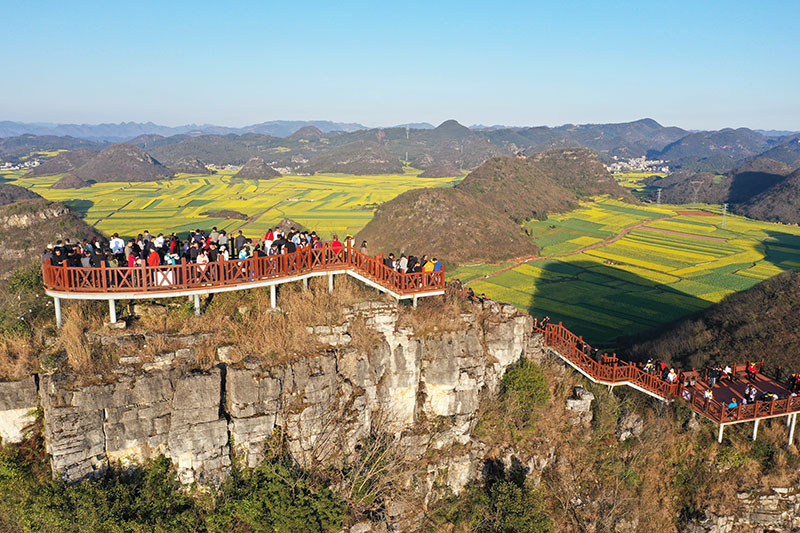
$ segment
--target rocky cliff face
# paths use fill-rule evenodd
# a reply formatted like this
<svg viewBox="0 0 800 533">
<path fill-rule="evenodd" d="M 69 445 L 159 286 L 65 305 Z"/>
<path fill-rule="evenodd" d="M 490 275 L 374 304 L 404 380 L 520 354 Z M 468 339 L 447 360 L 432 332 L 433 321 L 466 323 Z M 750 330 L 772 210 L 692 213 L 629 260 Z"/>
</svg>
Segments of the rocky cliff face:
<svg viewBox="0 0 800 533">
<path fill-rule="evenodd" d="M 687 527 L 687 533 L 729 533 L 736 532 L 747 533 L 789 531 L 800 531 L 800 493 L 797 488 L 787 488 L 779 487 L 771 489 L 768 493 L 762 494 L 745 492 L 737 494 L 739 502 L 739 508 L 737 513 L 731 515 L 719 516 L 707 511 L 705 518 Z"/>
<path fill-rule="evenodd" d="M 70 211 L 68 207 L 59 203 L 52 203 L 37 211 L 33 211 L 10 214 L 9 215 L 0 217 L 0 222 L 4 227 L 19 228 L 27 228 L 36 223 L 42 221 L 57 218 L 68 214 Z"/>
<path fill-rule="evenodd" d="M 421 337 L 410 327 L 399 326 L 397 305 L 382 303 L 365 303 L 353 306 L 342 325 L 309 328 L 328 347 L 316 355 L 274 365 L 250 359 L 233 365 L 221 363 L 207 371 L 185 371 L 175 362 L 186 359 L 192 347 L 165 354 L 142 366 L 135 356 L 122 362 L 137 366 L 119 369 L 115 380 L 76 388 L 67 375 L 41 375 L 39 393 L 44 414 L 46 443 L 54 473 L 71 482 L 97 475 L 114 463 L 135 463 L 162 453 L 173 460 L 184 483 L 217 484 L 230 472 L 232 458 L 239 458 L 250 467 L 262 461 L 267 440 L 277 428 L 282 431 L 292 455 L 303 465 L 347 460 L 362 439 L 376 431 L 390 433 L 397 448 L 411 466 L 406 480 L 416 480 L 427 499 L 435 487 L 447 487 L 457 492 L 480 471 L 480 460 L 487 452 L 471 436 L 482 396 L 496 393 L 505 369 L 521 357 L 541 357 L 541 339 L 532 335 L 532 319 L 509 306 L 497 306 L 466 316 L 462 328 Z M 0 385 L 0 415 L 4 421 L 3 439 L 18 439 L 22 423 L 7 413 L 27 413 L 36 406 L 36 381 Z M 370 347 L 356 346 L 351 333 L 357 318 L 375 335 Z M 418 431 L 421 422 L 437 421 L 436 431 Z"/>
<path fill-rule="evenodd" d="M 32 376 L 24 380 L 0 384 L 0 444 L 6 444 L 19 442 L 23 439 L 26 428 L 30 427 L 35 422 L 35 412 L 38 407 L 37 387 L 36 378 Z"/>
</svg>

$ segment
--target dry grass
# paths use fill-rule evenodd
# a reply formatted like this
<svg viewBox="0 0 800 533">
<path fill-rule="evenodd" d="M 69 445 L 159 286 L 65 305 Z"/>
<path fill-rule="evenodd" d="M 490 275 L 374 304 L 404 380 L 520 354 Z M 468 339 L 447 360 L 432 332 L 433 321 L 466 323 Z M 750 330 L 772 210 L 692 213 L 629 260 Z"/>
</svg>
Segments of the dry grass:
<svg viewBox="0 0 800 533">
<path fill-rule="evenodd" d="M 415 336 L 423 338 L 434 334 L 462 329 L 466 326 L 463 317 L 464 313 L 474 313 L 478 310 L 461 298 L 449 294 L 445 297 L 430 297 L 419 299 L 417 308 L 404 307 L 398 319 L 398 325 L 412 328 Z"/>
<path fill-rule="evenodd" d="M 147 337 L 147 342 L 143 345 L 141 350 L 137 353 L 143 362 L 151 362 L 154 358 L 160 354 L 174 350 L 174 346 L 172 346 L 168 337 L 166 334 L 155 334 Z"/>
<path fill-rule="evenodd" d="M 88 330 L 98 329 L 101 324 L 101 320 L 91 305 L 83 302 L 78 302 L 66 310 L 64 322 L 59 335 L 58 346 L 66 352 L 68 366 L 77 373 L 83 373 L 107 370 L 110 365 L 110 360 L 95 356 L 91 346 L 87 341 L 85 334 Z"/>
<path fill-rule="evenodd" d="M 306 328 L 319 325 L 334 326 L 345 322 L 345 311 L 356 302 L 379 299 L 376 292 L 368 289 L 344 276 L 337 276 L 333 293 L 329 293 L 326 278 L 312 278 L 308 290 L 303 290 L 301 283 L 283 285 L 278 289 L 278 310 L 271 309 L 269 290 L 254 290 L 216 295 L 200 317 L 194 316 L 189 306 L 170 312 L 167 317 L 142 317 L 135 328 L 147 332 L 158 331 L 188 335 L 200 333 L 212 334 L 210 341 L 195 347 L 197 365 L 204 367 L 212 365 L 216 358 L 216 348 L 227 345 L 232 346 L 229 357 L 233 364 L 247 357 L 256 357 L 278 363 L 285 362 L 297 357 L 317 353 L 322 348 Z M 366 328 L 354 323 L 353 330 L 366 333 Z M 373 339 L 367 336 L 364 342 L 371 343 Z"/>
<path fill-rule="evenodd" d="M 28 335 L 10 336 L 0 339 L 0 379 L 9 380 L 17 380 L 25 378 L 38 368 L 39 364 L 38 355 L 42 348 L 42 342 L 41 335 Z"/>
</svg>

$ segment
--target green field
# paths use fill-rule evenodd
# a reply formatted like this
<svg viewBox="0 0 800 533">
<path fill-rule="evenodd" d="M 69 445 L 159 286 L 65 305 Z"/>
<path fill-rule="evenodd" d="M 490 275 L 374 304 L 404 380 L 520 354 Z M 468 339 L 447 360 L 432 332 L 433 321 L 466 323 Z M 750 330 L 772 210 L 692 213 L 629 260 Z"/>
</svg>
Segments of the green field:
<svg viewBox="0 0 800 533">
<path fill-rule="evenodd" d="M 216 226 L 231 231 L 239 229 L 246 221 L 209 218 L 200 213 L 225 209 L 241 212 L 251 217 L 244 229 L 246 235 L 258 235 L 285 218 L 290 218 L 328 238 L 334 233 L 355 233 L 372 218 L 374 207 L 412 188 L 451 186 L 462 178 L 419 178 L 417 170 L 398 175 L 364 176 L 341 175 L 287 176 L 270 180 L 243 180 L 233 177 L 234 171 L 223 171 L 211 176 L 182 175 L 166 181 L 131 183 L 98 183 L 82 189 L 54 189 L 50 188 L 61 176 L 26 178 L 19 173 L 0 174 L 5 181 L 28 188 L 51 200 L 62 201 L 79 211 L 86 220 L 104 232 L 131 236 L 148 229 L 152 233 L 178 231 Z"/>
<path fill-rule="evenodd" d="M 484 276 L 509 265 L 464 265 L 449 275 L 473 281 L 470 285 L 476 293 L 484 293 L 491 298 L 511 303 L 540 317 L 548 315 L 595 343 L 613 345 L 617 338 L 646 331 L 710 306 L 728 294 L 749 288 L 761 281 L 786 270 L 800 270 L 800 228 L 755 221 L 728 215 L 723 228 L 719 206 L 634 206 L 602 197 L 566 215 L 556 216 L 546 221 L 529 223 L 527 227 L 547 258 L 526 263 L 494 276 Z M 623 230 L 640 223 L 645 223 L 617 241 L 580 252 L 583 247 L 607 241 Z M 684 213 L 701 209 L 714 214 L 710 217 Z"/>
</svg>

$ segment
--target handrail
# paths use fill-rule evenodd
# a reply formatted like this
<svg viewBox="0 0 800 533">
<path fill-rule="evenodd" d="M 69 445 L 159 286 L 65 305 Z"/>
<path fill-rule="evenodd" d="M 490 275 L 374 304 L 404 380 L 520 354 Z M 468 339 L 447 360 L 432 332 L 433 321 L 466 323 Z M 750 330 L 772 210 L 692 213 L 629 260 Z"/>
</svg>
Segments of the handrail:
<svg viewBox="0 0 800 533">
<path fill-rule="evenodd" d="M 121 267 L 70 267 L 64 262 L 57 266 L 48 262 L 42 264 L 43 281 L 46 288 L 53 291 L 81 294 L 148 292 L 154 294 L 186 290 L 211 289 L 219 287 L 243 286 L 261 281 L 342 269 L 352 270 L 403 296 L 445 289 L 444 267 L 435 272 L 401 273 L 387 266 L 377 258 L 369 256 L 349 246 L 326 243 L 320 248 L 307 247 L 288 254 L 211 262 L 204 264 L 182 262 L 176 265 Z"/>
<path fill-rule="evenodd" d="M 684 381 L 691 377 L 699 377 L 699 372 L 695 371 L 680 372 L 676 383 L 670 383 L 662 379 L 657 375 L 647 373 L 631 362 L 627 362 L 605 355 L 598 361 L 586 354 L 584 349 L 590 349 L 589 345 L 562 325 L 547 323 L 543 327 L 537 324 L 533 328 L 544 336 L 545 345 L 551 348 L 559 355 L 596 381 L 610 385 L 625 384 L 643 389 L 664 400 L 672 400 L 679 399 L 688 403 L 693 410 L 720 424 L 754 420 L 761 418 L 793 413 L 800 411 L 800 396 L 792 396 L 782 400 L 759 401 L 752 404 L 729 407 L 716 400 L 705 400 L 695 387 L 684 387 Z M 734 372 L 742 372 L 746 370 L 746 365 L 736 364 L 733 368 Z M 758 365 L 759 372 L 763 369 L 764 363 L 762 360 Z"/>
</svg>

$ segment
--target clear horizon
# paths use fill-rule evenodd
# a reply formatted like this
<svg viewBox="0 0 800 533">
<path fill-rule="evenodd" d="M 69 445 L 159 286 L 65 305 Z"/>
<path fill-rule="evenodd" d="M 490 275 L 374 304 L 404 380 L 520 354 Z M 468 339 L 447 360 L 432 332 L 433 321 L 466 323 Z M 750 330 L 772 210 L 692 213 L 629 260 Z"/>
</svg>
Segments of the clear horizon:
<svg viewBox="0 0 800 533">
<path fill-rule="evenodd" d="M 0 120 L 81 124 L 151 122 L 162 125 L 207 124 L 236 127 L 274 120 L 324 120 L 359 123 L 371 127 L 417 122 L 436 124 L 453 117 L 462 124 L 549 125 L 627 122 L 649 117 L 662 124 L 696 130 L 744 127 L 768 130 L 800 130 L 800 101 L 794 93 L 800 82 L 800 40 L 794 26 L 800 18 L 800 4 L 775 2 L 680 2 L 661 4 L 567 2 L 561 5 L 502 2 L 487 6 L 476 2 L 404 3 L 396 6 L 370 3 L 275 5 L 244 2 L 231 7 L 209 2 L 137 3 L 135 7 L 111 4 L 39 2 L 35 14 L 24 4 L 6 4 L 4 52 L 0 64 L 6 74 L 0 102 Z"/>
</svg>

